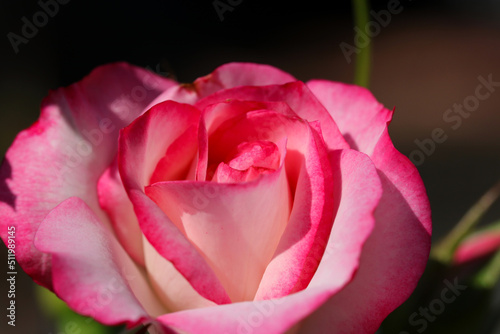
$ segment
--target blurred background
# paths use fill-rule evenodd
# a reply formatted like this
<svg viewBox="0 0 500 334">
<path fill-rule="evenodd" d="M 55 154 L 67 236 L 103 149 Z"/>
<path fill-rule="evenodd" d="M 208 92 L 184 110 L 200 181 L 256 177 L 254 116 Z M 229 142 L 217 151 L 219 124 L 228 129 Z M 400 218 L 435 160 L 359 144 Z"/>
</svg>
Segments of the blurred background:
<svg viewBox="0 0 500 334">
<path fill-rule="evenodd" d="M 38 118 L 40 101 L 52 89 L 78 81 L 95 67 L 109 62 L 126 61 L 176 79 L 181 82 L 190 82 L 226 62 L 245 61 L 271 64 L 286 71 L 303 81 L 315 78 L 346 82 L 353 82 L 355 57 L 348 61 L 340 46 L 342 42 L 355 46 L 351 1 L 324 2 L 314 1 L 304 2 L 251 0 L 231 1 L 238 4 L 220 15 L 214 7 L 214 1 L 89 1 L 65 0 L 45 21 L 38 14 L 46 1 L 1 0 L 0 8 L 0 153 L 2 157 L 18 132 L 30 126 Z M 371 91 L 388 108 L 397 107 L 390 131 L 395 145 L 404 155 L 418 157 L 418 168 L 426 186 L 432 207 L 435 242 L 445 235 L 475 201 L 500 178 L 500 86 L 483 100 L 455 130 L 443 117 L 448 109 L 474 95 L 481 76 L 500 83 L 500 2 L 493 0 L 434 0 L 401 0 L 401 12 L 390 17 L 390 22 L 373 36 Z M 15 330 L 0 320 L 0 333 L 58 333 L 34 301 L 33 282 L 21 272 L 18 276 L 17 315 Z M 429 140 L 435 128 L 442 128 L 447 138 L 444 143 L 436 143 L 432 154 L 413 153 L 419 149 L 415 141 Z M 33 21 L 40 20 L 38 31 L 14 47 L 11 41 L 14 35 L 22 36 L 23 20 Z M 500 206 L 497 202 L 484 218 L 484 222 L 500 219 Z M 374 12 L 387 9 L 388 1 L 370 1 Z M 7 308 L 7 295 L 1 292 L 0 309 Z M 2 243 L 0 258 L 7 259 L 6 248 Z"/>
</svg>

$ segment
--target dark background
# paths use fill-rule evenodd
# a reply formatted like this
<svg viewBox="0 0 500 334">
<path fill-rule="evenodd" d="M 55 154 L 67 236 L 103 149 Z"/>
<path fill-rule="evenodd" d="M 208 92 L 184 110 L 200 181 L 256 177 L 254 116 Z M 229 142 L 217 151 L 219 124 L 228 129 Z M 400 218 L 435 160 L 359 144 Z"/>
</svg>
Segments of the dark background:
<svg viewBox="0 0 500 334">
<path fill-rule="evenodd" d="M 352 83 L 354 62 L 348 63 L 339 46 L 342 42 L 353 44 L 352 8 L 349 1 L 305 1 L 300 2 L 282 1 L 244 0 L 231 11 L 225 12 L 222 22 L 210 1 L 92 1 L 72 0 L 59 7 L 58 11 L 26 44 L 19 44 L 19 53 L 15 53 L 7 37 L 9 31 L 20 35 L 24 16 L 33 23 L 33 15 L 42 10 L 37 1 L 1 0 L 0 12 L 0 157 L 4 154 L 18 132 L 29 126 L 37 119 L 41 100 L 52 89 L 78 81 L 98 65 L 118 61 L 126 61 L 164 73 L 182 82 L 190 82 L 224 63 L 232 61 L 249 61 L 274 65 L 305 81 L 312 78 L 321 78 Z M 403 11 L 391 17 L 391 21 L 373 40 L 371 91 L 388 108 L 397 107 L 390 130 L 395 146 L 407 156 L 417 148 L 414 141 L 429 138 L 433 129 L 443 128 L 448 138 L 418 167 L 427 188 L 433 211 L 434 241 L 443 236 L 475 200 L 500 178 L 500 90 L 492 93 L 456 131 L 443 121 L 443 113 L 455 103 L 462 103 L 467 96 L 473 95 L 480 76 L 492 75 L 494 81 L 500 81 L 500 4 L 495 0 L 429 1 L 401 1 Z M 0 332 L 17 333 L 55 333 L 33 300 L 32 283 L 26 275 L 18 274 L 17 318 L 15 331 L 4 320 L 0 321 Z M 484 221 L 500 220 L 500 205 L 496 204 Z M 372 1 L 372 8 L 377 11 L 387 8 L 387 1 Z M 6 293 L 0 293 L 0 310 L 7 306 Z M 7 259 L 5 247 L 1 246 L 1 257 Z"/>
</svg>

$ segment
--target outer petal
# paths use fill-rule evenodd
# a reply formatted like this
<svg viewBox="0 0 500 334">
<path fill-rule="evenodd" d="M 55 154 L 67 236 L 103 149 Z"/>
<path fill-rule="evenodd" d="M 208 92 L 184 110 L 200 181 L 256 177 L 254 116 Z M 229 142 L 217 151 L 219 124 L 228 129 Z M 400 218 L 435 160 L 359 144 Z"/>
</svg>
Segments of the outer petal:
<svg viewBox="0 0 500 334">
<path fill-rule="evenodd" d="M 158 96 L 152 101 L 150 103 L 145 110 L 149 110 L 151 108 L 155 105 L 167 101 L 173 101 L 181 103 L 192 104 L 196 103 L 199 98 L 197 92 L 193 90 L 191 86 L 187 85 L 181 85 L 177 86 L 174 86 L 166 90 Z"/>
<path fill-rule="evenodd" d="M 210 74 L 204 77 L 199 78 L 193 83 L 200 99 L 218 91 L 241 86 L 261 86 L 277 84 L 284 84 L 290 82 L 297 81 L 294 77 L 287 73 L 274 67 L 267 65 L 251 63 L 228 63 L 217 68 Z"/>
<path fill-rule="evenodd" d="M 382 107 L 367 90 L 358 87 L 323 81 L 314 81 L 307 84 L 330 112 L 344 135 L 349 138 L 352 146 L 368 154 L 377 168 L 382 182 L 384 193 L 375 214 L 377 224 L 363 250 L 360 268 L 353 281 L 344 289 L 305 321 L 303 333 L 307 333 L 312 328 L 335 328 L 335 333 L 374 333 L 384 318 L 404 301 L 411 294 L 424 270 L 430 249 L 431 222 L 429 205 L 424 186 L 418 172 L 411 162 L 394 148 L 386 129 L 392 113 Z"/>
<path fill-rule="evenodd" d="M 143 278 L 137 272 L 130 271 L 130 263 L 124 264 L 123 260 L 129 259 L 121 247 L 116 241 L 102 226 L 93 213 L 82 200 L 73 197 L 65 201 L 50 212 L 40 226 L 35 238 L 35 245 L 40 251 L 51 254 L 53 263 L 53 283 L 56 294 L 78 313 L 93 317 L 104 324 L 111 325 L 123 323 L 133 326 L 147 319 L 148 315 L 134 295 L 133 289 L 129 288 Z M 147 285 L 137 291 L 145 299 L 148 292 Z M 153 307 L 157 311 L 162 309 L 157 302 Z"/>
<path fill-rule="evenodd" d="M 118 130 L 127 124 L 141 113 L 146 105 L 162 91 L 175 85 L 173 81 L 162 78 L 142 69 L 121 63 L 99 67 L 80 82 L 52 92 L 42 103 L 40 120 L 28 129 L 20 133 L 7 153 L 0 172 L 0 234 L 5 241 L 7 226 L 16 225 L 17 235 L 17 259 L 24 270 L 37 282 L 47 287 L 51 287 L 50 268 L 50 258 L 36 250 L 33 246 L 32 241 L 39 224 L 49 211 L 62 201 L 72 196 L 80 196 L 105 222 L 105 216 L 100 209 L 97 197 L 96 185 L 99 177 L 115 156 L 117 146 Z"/>
<path fill-rule="evenodd" d="M 116 159 L 112 164 L 104 173 L 99 180 L 98 185 L 98 192 L 100 205 L 105 210 L 109 217 L 114 231 L 118 239 L 131 257 L 138 263 L 144 266 L 144 261 L 142 233 L 133 209 L 133 206 L 128 197 L 120 177 Z"/>
<path fill-rule="evenodd" d="M 122 179 L 137 216 L 141 229 L 148 241 L 156 250 L 159 254 L 172 263 L 175 267 L 191 284 L 194 289 L 202 296 L 216 303 L 224 303 L 230 301 L 219 281 L 211 269 L 199 253 L 165 214 L 144 192 L 144 187 L 149 185 L 155 170 L 173 143 L 180 137 L 198 127 L 200 113 L 195 107 L 171 101 L 167 101 L 155 106 L 122 131 L 120 138 L 119 166 Z M 184 163 L 195 157 L 186 155 L 174 163 Z"/>
<path fill-rule="evenodd" d="M 331 232 L 328 244 L 315 276 L 306 289 L 282 298 L 239 303 L 173 313 L 162 316 L 157 319 L 166 326 L 192 333 L 239 333 L 243 334 L 254 333 L 272 334 L 283 333 L 293 327 L 346 285 L 352 278 L 357 268 L 363 245 L 374 225 L 373 212 L 379 200 L 382 191 L 380 181 L 373 165 L 365 155 L 349 150 L 331 153 L 330 159 L 334 168 L 333 183 L 335 187 L 333 196 L 338 199 L 337 217 Z M 312 326 L 307 333 L 319 333 L 319 328 Z M 330 333 L 335 327 L 330 326 L 324 333 Z M 342 308 L 334 311 L 342 313 Z"/>
<path fill-rule="evenodd" d="M 295 113 L 300 117 L 308 121 L 319 121 L 321 125 L 321 131 L 325 141 L 330 149 L 344 149 L 349 147 L 339 130 L 335 122 L 325 108 L 311 92 L 305 84 L 299 81 L 295 81 L 282 85 L 276 85 L 253 87 L 238 87 L 217 92 L 202 99 L 195 104 L 201 111 L 211 104 L 223 102 L 229 99 L 233 99 L 257 101 L 282 102 L 286 102 Z"/>
<path fill-rule="evenodd" d="M 249 334 L 283 334 L 325 301 L 328 295 L 324 290 L 317 289 L 313 291 L 304 291 L 279 299 L 243 302 L 178 312 L 163 315 L 156 319 L 168 329 L 173 329 L 180 333 L 200 333 L 213 334 L 226 333 Z"/>
<path fill-rule="evenodd" d="M 387 123 L 392 119 L 392 112 L 387 109 L 375 99 L 369 91 L 362 87 L 323 80 L 313 80 L 306 83 L 312 92 L 326 108 L 337 124 L 343 136 L 352 148 L 365 153 L 371 156 L 377 143 L 378 138 L 383 134 Z M 333 146 L 329 149 L 335 149 Z"/>
<path fill-rule="evenodd" d="M 274 67 L 267 65 L 251 63 L 237 63 L 235 62 L 222 65 L 216 69 L 209 75 L 199 78 L 192 84 L 186 84 L 170 89 L 162 94 L 152 103 L 148 106 L 151 107 L 158 103 L 170 100 L 183 103 L 193 104 L 198 100 L 218 91 L 241 86 L 259 86 L 277 84 L 282 84 L 296 80 L 293 76 Z"/>
</svg>

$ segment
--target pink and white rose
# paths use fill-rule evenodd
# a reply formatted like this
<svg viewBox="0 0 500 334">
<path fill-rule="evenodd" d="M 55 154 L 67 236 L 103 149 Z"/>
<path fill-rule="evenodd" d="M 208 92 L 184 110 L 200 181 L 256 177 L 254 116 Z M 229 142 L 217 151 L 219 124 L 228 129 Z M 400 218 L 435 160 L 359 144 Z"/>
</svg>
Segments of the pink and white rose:
<svg viewBox="0 0 500 334">
<path fill-rule="evenodd" d="M 124 324 L 130 327 L 152 321 L 165 332 L 198 333 L 374 333 L 384 318 L 411 294 L 426 265 L 430 247 L 431 225 L 429 203 L 417 169 L 393 146 L 387 128 L 393 113 L 381 105 L 365 88 L 323 80 L 314 80 L 304 83 L 271 66 L 246 63 L 229 63 L 190 84 L 181 84 L 124 63 L 101 66 L 78 83 L 52 91 L 42 104 L 40 119 L 18 135 L 6 155 L 0 171 L 0 198 L 1 236 L 6 243 L 8 227 L 15 226 L 17 241 L 16 256 L 21 267 L 37 283 L 50 289 L 77 312 L 109 325 Z"/>
</svg>

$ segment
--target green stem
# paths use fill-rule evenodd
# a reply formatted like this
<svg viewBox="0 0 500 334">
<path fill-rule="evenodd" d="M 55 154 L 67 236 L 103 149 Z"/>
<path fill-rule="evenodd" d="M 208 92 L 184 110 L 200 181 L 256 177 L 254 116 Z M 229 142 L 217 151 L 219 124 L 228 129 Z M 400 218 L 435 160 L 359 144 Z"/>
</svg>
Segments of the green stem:
<svg viewBox="0 0 500 334">
<path fill-rule="evenodd" d="M 356 63 L 354 83 L 357 85 L 362 86 L 368 88 L 370 79 L 370 71 L 371 49 L 371 40 L 366 41 L 366 46 L 362 47 L 357 46 L 360 51 L 357 56 Z M 369 21 L 369 5 L 367 0 L 353 0 L 353 6 L 354 22 L 357 27 L 362 31 L 363 31 Z M 371 38 L 366 34 L 368 39 Z"/>
</svg>

